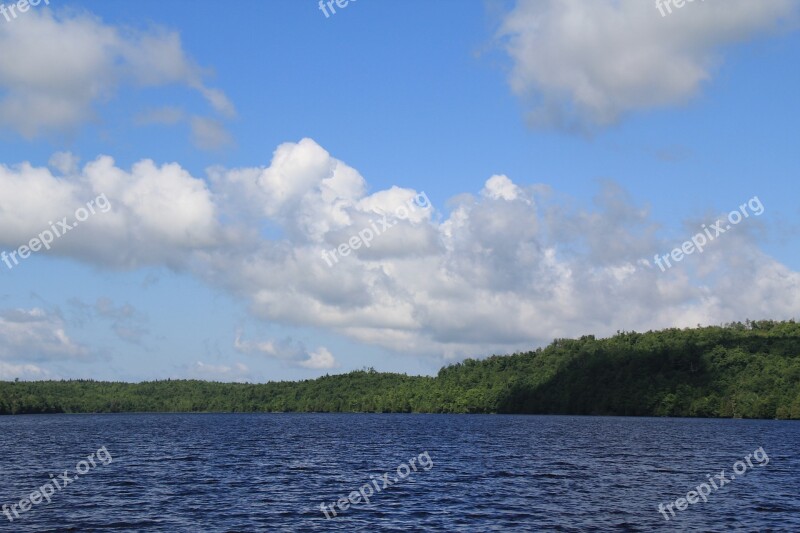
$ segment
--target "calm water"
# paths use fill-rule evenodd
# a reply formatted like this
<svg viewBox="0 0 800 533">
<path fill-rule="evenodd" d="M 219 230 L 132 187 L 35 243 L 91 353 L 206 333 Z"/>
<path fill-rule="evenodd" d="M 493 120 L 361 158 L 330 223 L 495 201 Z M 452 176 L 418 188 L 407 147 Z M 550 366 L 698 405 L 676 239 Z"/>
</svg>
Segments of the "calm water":
<svg viewBox="0 0 800 533">
<path fill-rule="evenodd" d="M 0 531 L 471 531 L 651 531 L 655 530 L 750 531 L 800 531 L 800 423 L 772 421 L 663 419 L 592 417 L 413 415 L 207 414 L 0 416 L 0 504 L 16 504 L 68 468 L 73 479 L 76 467 L 88 472 L 11 522 L 0 514 Z M 724 469 L 729 479 L 734 463 L 762 446 L 770 462 L 761 468 L 755 458 L 743 474 L 666 522 L 656 506 L 675 500 Z M 407 478 L 356 504 L 327 520 L 319 504 L 332 503 L 371 482 L 388 473 L 390 482 L 411 458 L 418 458 Z M 112 462 L 77 463 L 103 447 L 109 452 Z M 428 452 L 432 465 L 419 455 Z"/>
</svg>

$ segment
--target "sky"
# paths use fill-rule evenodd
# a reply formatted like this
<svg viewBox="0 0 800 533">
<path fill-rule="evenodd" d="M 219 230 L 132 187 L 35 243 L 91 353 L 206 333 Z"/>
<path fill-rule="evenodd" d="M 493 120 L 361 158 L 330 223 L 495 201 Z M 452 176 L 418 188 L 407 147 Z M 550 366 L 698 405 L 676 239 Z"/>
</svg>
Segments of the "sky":
<svg viewBox="0 0 800 533">
<path fill-rule="evenodd" d="M 352 0 L 326 5 L 312 0 L 131 2 L 41 0 L 36 4 L 0 11 L 0 378 L 138 381 L 172 378 L 257 382 L 306 379 L 365 368 L 422 375 L 463 359 L 531 350 L 560 338 L 762 319 L 794 319 L 800 314 L 800 202 L 796 191 L 800 168 L 799 0 L 716 0 L 683 3 L 642 0 L 406 0 L 402 2 Z"/>
</svg>

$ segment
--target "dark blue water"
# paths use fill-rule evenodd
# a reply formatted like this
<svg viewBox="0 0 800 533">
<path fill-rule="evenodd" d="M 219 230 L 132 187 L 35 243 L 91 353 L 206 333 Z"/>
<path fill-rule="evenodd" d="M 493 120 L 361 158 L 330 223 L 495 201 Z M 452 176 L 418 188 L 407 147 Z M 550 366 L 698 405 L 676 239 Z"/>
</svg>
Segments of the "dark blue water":
<svg viewBox="0 0 800 533">
<path fill-rule="evenodd" d="M 85 473 L 49 497 L 10 521 L 0 514 L 0 530 L 17 531 L 471 531 L 641 531 L 666 530 L 729 531 L 800 531 L 800 426 L 797 422 L 591 417 L 413 415 L 212 414 L 0 416 L 0 504 L 13 505 L 67 470 L 71 480 L 77 467 Z M 729 479 L 735 462 L 762 447 L 769 462 L 761 467 L 755 458 L 736 467 L 747 471 L 682 511 L 666 521 L 656 507 L 678 499 L 723 470 Z M 368 504 L 356 493 L 348 509 L 326 519 L 320 508 L 361 489 L 370 500 Z M 78 463 L 92 454 L 95 465 Z M 392 485 L 382 489 L 384 472 Z"/>
</svg>

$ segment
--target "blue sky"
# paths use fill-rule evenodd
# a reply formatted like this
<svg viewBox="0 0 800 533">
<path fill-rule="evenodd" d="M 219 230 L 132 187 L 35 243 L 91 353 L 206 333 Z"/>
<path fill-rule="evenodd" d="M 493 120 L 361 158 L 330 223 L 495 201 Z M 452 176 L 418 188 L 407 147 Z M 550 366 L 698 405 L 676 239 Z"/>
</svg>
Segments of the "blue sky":
<svg viewBox="0 0 800 533">
<path fill-rule="evenodd" d="M 793 319 L 800 308 L 800 258 L 796 244 L 800 207 L 793 192 L 800 167 L 798 1 L 788 0 L 689 3 L 664 18 L 650 1 L 352 1 L 327 19 L 314 1 L 241 2 L 222 6 L 216 2 L 53 2 L 0 22 L 0 250 L 9 254 L 101 194 L 111 206 L 11 268 L 0 262 L 0 379 L 84 378 L 130 380 L 191 377 L 225 380 L 301 379 L 366 367 L 425 375 L 454 360 L 533 348 L 558 337 L 766 318 Z M 663 273 L 652 263 L 755 196 L 764 208 Z M 349 242 L 382 213 L 392 213 L 422 192 L 429 202 L 367 246 L 344 245 L 348 255 L 329 267 L 320 255 Z"/>
</svg>

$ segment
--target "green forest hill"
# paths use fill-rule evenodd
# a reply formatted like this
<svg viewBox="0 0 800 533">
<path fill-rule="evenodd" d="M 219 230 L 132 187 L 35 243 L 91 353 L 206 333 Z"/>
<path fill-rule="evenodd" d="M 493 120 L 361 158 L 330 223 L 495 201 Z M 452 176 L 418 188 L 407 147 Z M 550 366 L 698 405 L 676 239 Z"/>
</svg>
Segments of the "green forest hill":
<svg viewBox="0 0 800 533">
<path fill-rule="evenodd" d="M 720 326 L 686 329 L 670 329 L 646 333 L 622 332 L 606 340 L 587 336 L 576 339 L 558 339 L 544 349 L 478 360 L 471 359 L 442 368 L 436 377 L 412 376 L 366 370 L 296 382 L 271 382 L 264 384 L 221 383 L 190 380 L 169 380 L 134 384 L 85 380 L 22 382 L 0 382 L 0 414 L 156 412 L 347 412 L 490 413 L 716 417 L 800 419 L 800 324 L 793 322 L 751 321 Z"/>
</svg>

